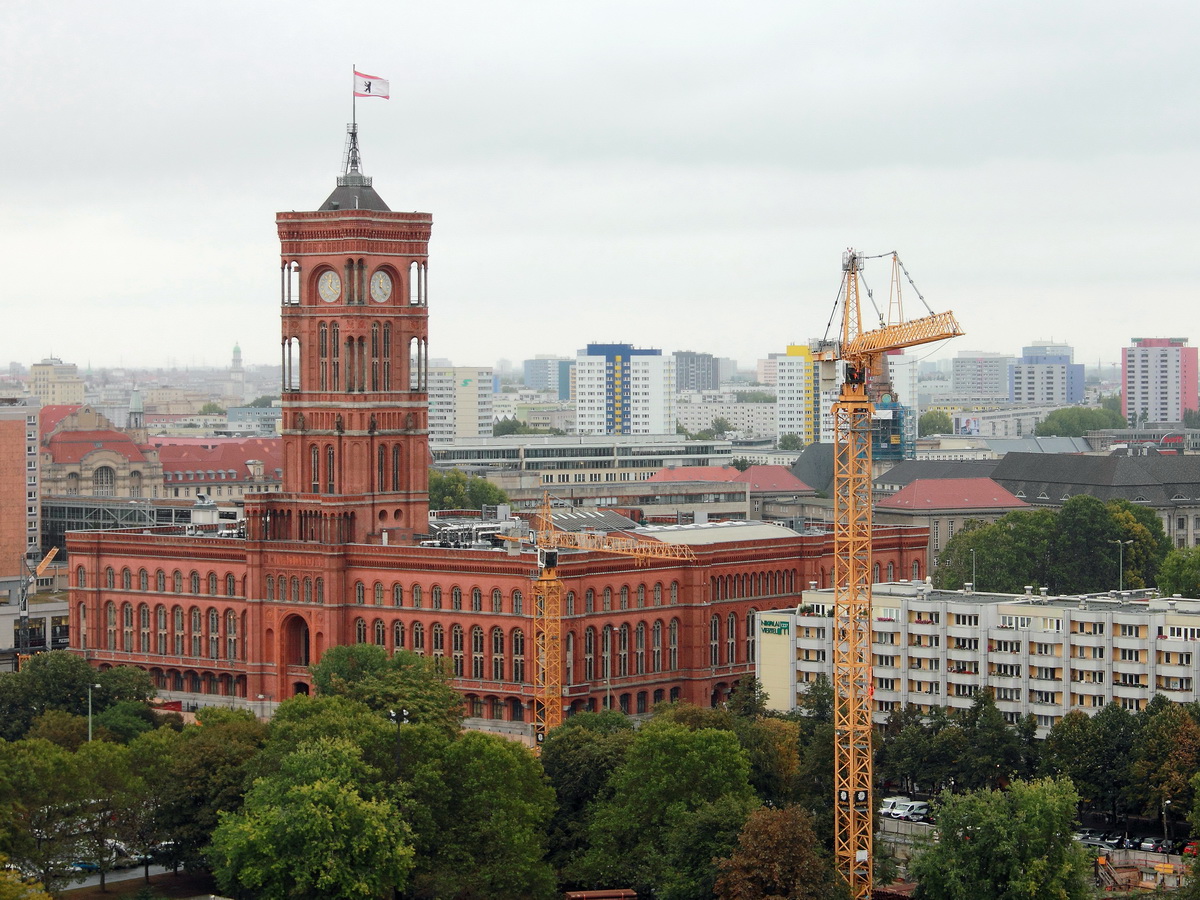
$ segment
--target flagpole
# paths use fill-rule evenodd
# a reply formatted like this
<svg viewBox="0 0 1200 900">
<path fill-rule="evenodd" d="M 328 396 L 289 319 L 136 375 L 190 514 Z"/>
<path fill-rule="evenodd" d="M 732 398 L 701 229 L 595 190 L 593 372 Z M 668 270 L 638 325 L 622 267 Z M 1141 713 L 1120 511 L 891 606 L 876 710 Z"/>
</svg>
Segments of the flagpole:
<svg viewBox="0 0 1200 900">
<path fill-rule="evenodd" d="M 352 125 L 356 124 L 356 103 L 357 87 L 355 82 L 355 86 L 352 92 Z M 357 77 L 357 71 L 356 64 L 352 64 L 352 82 L 354 82 Z"/>
</svg>

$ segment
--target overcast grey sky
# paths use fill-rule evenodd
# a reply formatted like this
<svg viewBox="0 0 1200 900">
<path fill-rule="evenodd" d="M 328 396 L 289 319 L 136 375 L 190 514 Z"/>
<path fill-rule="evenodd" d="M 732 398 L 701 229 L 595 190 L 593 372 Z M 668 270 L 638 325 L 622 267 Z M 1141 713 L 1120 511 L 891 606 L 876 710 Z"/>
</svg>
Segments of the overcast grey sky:
<svg viewBox="0 0 1200 900">
<path fill-rule="evenodd" d="M 954 310 L 968 335 L 942 349 L 1014 352 L 1033 339 L 1069 340 L 1081 362 L 1114 361 L 1131 336 L 1200 336 L 1195 312 L 1199 274 L 1200 5 L 1193 2 L 966 3 L 642 2 L 24 2 L 8 0 L 0 6 L 2 311 L 0 362 L 56 355 L 83 365 L 225 365 L 236 341 L 248 362 L 275 362 L 279 343 L 277 210 L 316 208 L 334 187 L 350 112 L 352 66 L 391 80 L 392 99 L 358 104 L 364 168 L 392 209 L 419 209 L 435 216 L 430 268 L 431 354 L 466 366 L 547 353 L 570 354 L 592 340 L 734 356 L 742 365 L 823 333 L 839 280 L 841 250 L 898 251 L 933 308 Z M 887 269 L 867 271 L 877 295 L 886 292 Z"/>
</svg>

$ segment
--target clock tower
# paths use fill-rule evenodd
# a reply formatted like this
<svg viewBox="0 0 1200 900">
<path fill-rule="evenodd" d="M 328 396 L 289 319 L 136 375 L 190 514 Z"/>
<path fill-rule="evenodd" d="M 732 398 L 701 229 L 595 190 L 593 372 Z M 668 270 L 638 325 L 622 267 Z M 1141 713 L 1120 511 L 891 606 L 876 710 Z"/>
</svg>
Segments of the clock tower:
<svg viewBox="0 0 1200 900">
<path fill-rule="evenodd" d="M 337 186 L 317 211 L 277 213 L 277 227 L 281 245 L 283 494 L 264 501 L 261 538 L 336 543 L 381 543 L 406 540 L 427 530 L 428 498 L 427 344 L 427 267 L 432 218 L 428 213 L 391 211 L 361 170 L 356 125 L 350 125 L 344 174 L 337 178 Z"/>
</svg>

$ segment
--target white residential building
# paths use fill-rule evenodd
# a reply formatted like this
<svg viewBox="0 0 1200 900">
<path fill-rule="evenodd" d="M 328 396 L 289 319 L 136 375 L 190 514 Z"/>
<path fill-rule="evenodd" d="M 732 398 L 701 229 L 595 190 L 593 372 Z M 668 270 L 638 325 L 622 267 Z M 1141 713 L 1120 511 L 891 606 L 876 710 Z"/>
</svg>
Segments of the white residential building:
<svg viewBox="0 0 1200 900">
<path fill-rule="evenodd" d="M 675 387 L 675 367 L 673 358 L 656 349 L 638 349 L 626 344 L 590 344 L 578 353 L 574 366 L 574 398 L 576 409 L 576 429 L 579 434 L 626 434 L 637 435 L 674 434 L 676 430 Z"/>
<path fill-rule="evenodd" d="M 493 423 L 493 373 L 490 367 L 431 366 L 428 371 L 429 417 L 429 444 L 448 444 L 460 440 L 491 436 Z"/>
</svg>

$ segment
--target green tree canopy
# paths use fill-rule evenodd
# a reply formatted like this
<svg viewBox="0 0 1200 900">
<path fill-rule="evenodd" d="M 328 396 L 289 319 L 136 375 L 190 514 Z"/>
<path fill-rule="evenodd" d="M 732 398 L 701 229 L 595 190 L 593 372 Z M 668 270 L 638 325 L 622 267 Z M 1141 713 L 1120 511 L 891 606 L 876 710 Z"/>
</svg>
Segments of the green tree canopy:
<svg viewBox="0 0 1200 900">
<path fill-rule="evenodd" d="M 457 732 L 463 715 L 462 697 L 453 688 L 435 660 L 402 650 L 389 656 L 384 648 L 366 643 L 331 647 L 311 669 L 314 685 L 319 695 L 337 695 L 359 701 L 374 710 L 407 718 L 408 722 L 431 724 L 453 733 Z"/>
<path fill-rule="evenodd" d="M 407 827 L 395 807 L 377 794 L 379 775 L 362 761 L 360 750 L 349 740 L 324 738 L 301 745 L 282 760 L 278 772 L 255 781 L 240 811 L 222 813 L 208 855 L 222 889 L 249 893 L 265 900 L 292 900 L 296 898 L 329 898 L 333 900 L 380 900 L 405 885 L 414 855 Z"/>
<path fill-rule="evenodd" d="M 845 885 L 838 881 L 832 861 L 814 834 L 812 814 L 798 806 L 783 808 L 762 807 L 751 813 L 738 836 L 737 846 L 732 855 L 720 861 L 714 894 L 717 900 L 831 900 L 846 896 Z"/>
<path fill-rule="evenodd" d="M 1158 574 L 1157 585 L 1162 593 L 1168 596 L 1178 594 L 1188 598 L 1200 598 L 1200 547 L 1172 549 L 1166 556 Z"/>
<path fill-rule="evenodd" d="M 1013 783 L 1006 791 L 985 790 L 958 796 L 943 794 L 938 805 L 939 842 L 928 846 L 909 867 L 919 884 L 914 895 L 919 900 L 1081 900 L 1091 897 L 1090 872 L 1083 849 L 1071 837 L 1078 798 L 1068 778 Z"/>
<path fill-rule="evenodd" d="M 803 450 L 802 438 L 798 434 L 789 433 L 780 436 L 777 443 L 778 450 L 793 451 L 799 451 Z"/>
<path fill-rule="evenodd" d="M 1120 429 L 1126 426 L 1125 419 L 1120 413 L 1103 407 L 1097 408 L 1073 406 L 1052 411 L 1036 426 L 1035 435 L 1040 436 L 1081 437 L 1090 431 L 1105 429 Z"/>
<path fill-rule="evenodd" d="M 467 474 L 457 469 L 443 471 L 431 468 L 429 475 L 429 492 L 430 508 L 435 510 L 456 509 L 464 509 L 477 510 L 486 505 L 496 505 L 508 502 L 507 494 L 502 490 L 483 478 Z"/>
<path fill-rule="evenodd" d="M 938 410 L 930 410 L 920 416 L 918 420 L 918 435 L 922 437 L 935 434 L 949 435 L 953 433 L 953 423 L 950 417 L 946 412 Z"/>
<path fill-rule="evenodd" d="M 209 401 L 202 405 L 199 411 L 199 415 L 212 415 L 217 416 L 226 414 L 227 410 L 215 402 Z"/>
<path fill-rule="evenodd" d="M 263 395 L 254 399 L 247 405 L 254 408 L 270 408 L 275 402 L 281 398 L 277 395 Z"/>
</svg>

